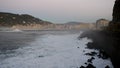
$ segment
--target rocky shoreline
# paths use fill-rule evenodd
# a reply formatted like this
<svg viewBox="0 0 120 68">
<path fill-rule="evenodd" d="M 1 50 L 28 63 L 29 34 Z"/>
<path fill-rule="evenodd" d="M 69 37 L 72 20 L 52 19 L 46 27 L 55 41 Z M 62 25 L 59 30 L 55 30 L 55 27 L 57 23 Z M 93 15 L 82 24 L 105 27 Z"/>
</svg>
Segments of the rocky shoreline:
<svg viewBox="0 0 120 68">
<path fill-rule="evenodd" d="M 93 49 L 104 50 L 105 53 L 110 57 L 113 64 L 114 68 L 120 68 L 120 64 L 119 66 L 120 60 L 120 45 L 119 47 L 120 43 L 120 32 L 116 32 L 106 31 L 99 31 L 96 30 L 92 31 L 86 31 L 79 37 L 81 38 L 86 37 L 90 39 L 92 39 L 93 42 L 88 43 L 87 46 L 88 48 Z"/>
</svg>

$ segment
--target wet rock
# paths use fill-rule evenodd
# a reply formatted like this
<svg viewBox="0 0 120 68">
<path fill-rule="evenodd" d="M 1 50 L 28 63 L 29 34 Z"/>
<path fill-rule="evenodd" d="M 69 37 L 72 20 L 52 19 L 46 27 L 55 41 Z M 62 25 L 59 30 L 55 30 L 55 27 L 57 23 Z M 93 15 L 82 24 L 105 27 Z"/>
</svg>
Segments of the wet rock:
<svg viewBox="0 0 120 68">
<path fill-rule="evenodd" d="M 87 53 L 84 55 L 94 56 L 98 56 L 98 58 L 107 59 L 109 58 L 109 55 L 103 50 L 99 50 L 99 53 L 95 52 Z"/>
<path fill-rule="evenodd" d="M 107 53 L 105 51 L 101 50 L 100 49 L 98 56 L 100 58 L 104 59 L 108 59 L 109 57 Z"/>
<path fill-rule="evenodd" d="M 89 65 L 85 68 L 97 68 L 91 64 L 87 64 Z"/>
<path fill-rule="evenodd" d="M 110 68 L 108 65 L 104 68 Z"/>
<path fill-rule="evenodd" d="M 86 64 L 87 66 L 87 63 L 83 63 Z"/>
<path fill-rule="evenodd" d="M 39 56 L 37 57 L 45 57 L 41 55 Z"/>
<path fill-rule="evenodd" d="M 94 56 L 98 54 L 96 52 L 92 52 L 91 53 L 87 53 L 84 55 Z"/>
<path fill-rule="evenodd" d="M 85 52 L 85 50 L 82 51 Z"/>
<path fill-rule="evenodd" d="M 79 68 L 97 68 L 91 64 L 89 64 L 85 67 L 86 66 L 82 66 Z"/>
<path fill-rule="evenodd" d="M 82 66 L 79 68 L 87 68 L 83 66 Z"/>
<path fill-rule="evenodd" d="M 92 57 L 91 58 L 87 60 L 87 62 L 92 63 L 92 61 L 96 58 Z"/>
</svg>

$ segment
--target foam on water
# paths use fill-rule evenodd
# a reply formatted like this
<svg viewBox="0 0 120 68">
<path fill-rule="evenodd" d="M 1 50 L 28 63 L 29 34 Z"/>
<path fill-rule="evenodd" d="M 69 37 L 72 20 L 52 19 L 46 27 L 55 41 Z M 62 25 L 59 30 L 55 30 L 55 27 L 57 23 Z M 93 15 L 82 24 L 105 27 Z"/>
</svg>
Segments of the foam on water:
<svg viewBox="0 0 120 68">
<path fill-rule="evenodd" d="M 86 47 L 85 49 L 87 43 L 92 41 L 86 38 L 82 38 L 84 39 L 78 40 L 77 37 L 81 34 L 69 34 L 65 35 L 45 35 L 41 36 L 37 39 L 36 40 L 36 41 L 30 44 L 30 46 L 25 47 L 17 49 L 16 52 L 20 54 L 10 58 L 5 59 L 5 60 L 0 62 L 0 68 L 75 68 L 79 67 L 84 64 L 87 60 L 88 58 L 89 60 L 90 56 L 83 55 L 86 54 L 82 51 L 85 50 L 85 52 L 90 52 L 95 50 L 86 49 Z M 96 66 L 98 68 L 103 68 L 107 65 L 108 65 L 112 68 L 113 68 L 111 63 L 110 60 L 103 60 L 99 58 L 95 57 L 97 58 L 93 61 L 94 66 Z M 78 47 L 80 48 L 77 48 Z"/>
<path fill-rule="evenodd" d="M 14 29 L 13 32 L 22 32 L 22 30 L 18 29 Z"/>
<path fill-rule="evenodd" d="M 24 32 L 22 30 L 18 29 L 11 29 L 9 30 L 4 30 L 0 31 L 1 32 Z"/>
</svg>

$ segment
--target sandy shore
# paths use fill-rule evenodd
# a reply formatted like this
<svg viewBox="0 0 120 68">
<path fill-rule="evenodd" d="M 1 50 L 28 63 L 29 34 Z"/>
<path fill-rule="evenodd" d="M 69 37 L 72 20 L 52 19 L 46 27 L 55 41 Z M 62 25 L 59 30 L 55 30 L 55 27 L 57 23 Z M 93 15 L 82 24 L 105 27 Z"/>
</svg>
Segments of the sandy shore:
<svg viewBox="0 0 120 68">
<path fill-rule="evenodd" d="M 93 41 L 94 42 L 90 43 L 87 44 L 88 48 L 94 49 L 98 49 L 103 50 L 109 55 L 114 66 L 114 68 L 120 68 L 120 64 L 119 66 L 120 60 L 120 45 L 119 47 L 120 43 L 120 33 L 118 32 L 103 31 L 85 31 L 81 36 L 81 38 L 86 37 L 87 37 L 93 40 Z"/>
</svg>

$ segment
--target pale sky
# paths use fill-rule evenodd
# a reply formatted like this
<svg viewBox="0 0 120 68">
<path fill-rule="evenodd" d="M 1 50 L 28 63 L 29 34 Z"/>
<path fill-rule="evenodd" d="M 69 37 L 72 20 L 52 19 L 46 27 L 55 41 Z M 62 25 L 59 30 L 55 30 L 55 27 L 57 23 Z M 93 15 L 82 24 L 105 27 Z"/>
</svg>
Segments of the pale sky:
<svg viewBox="0 0 120 68">
<path fill-rule="evenodd" d="M 115 0 L 0 0 L 0 12 L 8 12 L 18 14 L 29 14 L 35 17 L 55 23 L 65 23 L 71 21 L 84 22 L 88 23 L 86 22 L 94 22 L 98 19 L 103 18 L 110 20 L 112 19 L 112 11 L 114 3 Z"/>
</svg>

